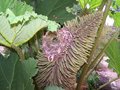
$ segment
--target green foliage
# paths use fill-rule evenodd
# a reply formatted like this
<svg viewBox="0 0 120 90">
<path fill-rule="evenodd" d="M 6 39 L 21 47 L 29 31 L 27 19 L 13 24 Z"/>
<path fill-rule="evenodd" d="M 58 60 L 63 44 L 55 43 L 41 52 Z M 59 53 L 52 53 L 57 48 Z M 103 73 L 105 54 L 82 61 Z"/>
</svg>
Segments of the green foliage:
<svg viewBox="0 0 120 90">
<path fill-rule="evenodd" d="M 47 28 L 49 32 L 50 31 L 54 32 L 55 31 L 60 27 L 58 23 L 62 24 L 67 21 L 74 18 L 75 16 L 80 14 L 72 14 L 77 12 L 80 13 L 88 10 L 89 11 L 87 12 L 95 10 L 101 4 L 102 0 L 53 0 L 4 0 L 0 0 L 0 44 L 12 48 L 10 47 L 15 46 L 17 47 L 21 45 L 21 46 L 25 43 L 29 41 L 36 33 L 44 28 Z M 19 58 L 16 53 L 10 52 L 10 56 L 6 57 L 6 58 L 1 55 L 0 56 L 0 90 L 34 90 L 34 87 L 32 77 L 36 75 L 37 71 L 36 66 L 37 62 L 33 59 L 35 58 L 30 58 L 21 62 L 20 63 Z M 112 67 L 119 75 L 120 73 L 120 54 L 119 56 L 120 50 L 120 43 L 115 40 L 109 45 L 109 46 L 106 51 L 106 54 L 109 56 L 110 60 L 110 67 Z M 120 17 L 120 0 L 115 0 L 113 7 L 113 11 L 115 11 L 114 13 L 110 14 L 114 19 L 115 20 L 115 24 L 114 25 L 118 27 L 120 26 L 120 21 L 119 23 Z M 32 46 L 36 47 L 37 45 L 35 46 L 37 40 L 32 39 L 36 42 L 34 42 L 27 44 L 28 46 L 29 47 L 21 48 L 22 47 L 16 48 L 21 50 L 20 55 L 25 48 L 30 48 L 30 52 L 29 49 L 27 54 L 30 54 L 33 48 L 31 48 Z M 98 78 L 97 76 L 93 75 L 91 77 L 90 75 L 88 82 L 91 88 Z M 64 90 L 60 87 L 54 86 L 49 86 L 44 89 L 46 90 Z M 72 9 L 73 13 L 71 13 L 67 12 L 67 8 L 68 6 L 71 10 L 72 5 L 73 7 Z M 32 7 L 24 2 L 21 1 L 25 1 L 30 4 L 34 6 L 34 8 L 37 13 L 33 11 L 33 7 Z M 79 5 L 79 7 L 77 3 L 76 5 L 77 1 L 78 1 Z M 43 15 L 37 15 L 39 14 L 36 13 L 43 14 Z M 32 44 L 35 43 L 34 45 L 30 45 L 28 44 Z M 89 8 L 87 8 L 87 5 L 89 5 Z M 40 36 L 37 36 L 41 38 L 41 33 Z M 85 25 L 84 29 L 85 27 L 86 29 L 86 23 Z M 40 39 L 41 40 L 40 38 L 38 40 L 38 43 Z M 84 33 L 87 34 L 88 32 Z M 49 17 L 50 20 L 48 20 Z M 51 20 L 53 20 L 55 21 L 51 21 Z M 27 56 L 30 57 L 30 55 Z M 47 16 L 42 16 L 45 15 Z M 38 44 L 40 47 L 39 43 Z"/>
<path fill-rule="evenodd" d="M 65 90 L 61 88 L 62 87 L 54 86 L 49 86 L 45 87 L 45 90 Z"/>
<path fill-rule="evenodd" d="M 88 3 L 90 5 L 90 9 L 95 9 L 96 8 L 101 4 L 102 0 L 89 0 Z"/>
<path fill-rule="evenodd" d="M 74 4 L 73 7 L 69 8 L 71 7 L 66 7 L 67 12 L 72 13 L 72 14 L 78 16 L 76 15 L 80 15 L 82 11 L 82 9 L 79 4 Z"/>
<path fill-rule="evenodd" d="M 15 32 L 12 30 L 8 21 L 5 16 L 0 16 L 0 38 L 1 36 L 0 40 L 1 38 L 0 43 L 9 47 L 10 47 L 10 43 L 11 45 L 13 41 L 15 36 Z"/>
<path fill-rule="evenodd" d="M 109 46 L 106 51 L 106 53 L 110 59 L 109 63 L 110 67 L 114 69 L 119 75 L 120 73 L 120 42 L 116 41 L 118 40 L 113 40 Z"/>
<path fill-rule="evenodd" d="M 15 0 L 0 0 L 0 12 L 5 12 L 7 8 L 11 8 Z"/>
<path fill-rule="evenodd" d="M 113 17 L 115 22 L 114 23 L 115 26 L 118 27 L 120 26 L 120 12 L 118 12 L 112 15 L 112 17 Z"/>
<path fill-rule="evenodd" d="M 96 72 L 91 72 L 93 73 L 89 76 L 87 81 L 89 86 L 89 90 L 94 90 L 96 87 L 97 82 L 99 81 L 99 77 Z"/>
<path fill-rule="evenodd" d="M 31 12 L 32 10 L 33 12 L 33 8 L 25 3 L 26 2 L 23 2 L 15 0 L 0 0 L 0 12 L 6 12 L 6 11 L 8 8 L 12 10 L 14 13 L 14 14 L 18 16 L 18 15 L 22 15 L 27 11 Z"/>
<path fill-rule="evenodd" d="M 0 90 L 34 90 L 34 87 L 32 77 L 35 76 L 36 72 L 37 74 L 36 63 L 37 63 L 36 60 L 32 59 L 34 58 L 28 58 L 30 59 L 23 61 L 25 62 L 20 62 L 17 54 L 12 52 L 11 52 L 10 56 L 8 58 L 4 58 L 1 54 L 0 57 Z"/>
<path fill-rule="evenodd" d="M 36 33 L 37 32 L 42 29 L 42 28 L 47 27 L 47 23 L 43 20 L 40 19 L 40 18 L 36 18 L 38 19 L 35 19 L 24 25 L 22 27 L 16 35 L 16 39 L 15 37 L 13 44 L 16 46 L 22 45 L 22 44 L 26 42 L 33 37 Z"/>
<path fill-rule="evenodd" d="M 74 0 L 51 0 L 53 1 L 49 0 L 38 0 L 36 8 L 36 12 L 40 14 L 42 14 L 48 16 L 49 19 L 52 20 L 56 21 L 60 23 L 64 23 L 64 22 L 73 18 L 74 18 L 74 14 L 73 16 L 72 14 L 67 12 L 66 9 L 66 7 L 70 7 L 73 6 L 74 2 L 75 3 L 77 2 Z"/>
<path fill-rule="evenodd" d="M 52 21 L 48 20 L 48 31 L 54 32 L 55 31 L 60 27 L 60 25 L 54 21 Z"/>
<path fill-rule="evenodd" d="M 0 40 L 1 44 L 5 45 L 9 47 L 12 45 L 18 46 L 21 45 L 26 42 L 34 36 L 36 32 L 37 32 L 42 29 L 42 28 L 47 27 L 47 22 L 39 18 L 34 19 L 23 25 L 22 26 L 21 28 L 17 28 L 18 29 L 20 30 L 15 30 L 16 28 L 11 28 L 9 23 L 6 17 L 4 16 L 0 16 L 0 27 L 1 41 Z"/>
<path fill-rule="evenodd" d="M 43 28 L 48 27 L 48 30 L 51 31 L 56 31 L 59 25 L 59 24 L 56 23 L 56 22 L 48 20 L 48 18 L 44 16 L 40 15 L 38 15 L 34 12 L 27 12 L 23 15 L 17 16 L 9 9 L 7 9 L 6 13 L 8 16 L 7 18 L 3 15 L 0 16 L 0 43 L 6 46 L 11 47 L 11 45 L 17 46 L 21 45 L 25 43 L 33 37 L 37 32 Z"/>
<path fill-rule="evenodd" d="M 113 8 L 116 9 L 120 6 L 120 1 L 118 0 L 114 0 L 113 3 Z"/>
<path fill-rule="evenodd" d="M 18 1 L 14 2 L 14 6 L 11 8 L 10 8 L 14 13 L 14 14 L 18 16 L 21 15 L 25 14 L 26 11 L 32 12 L 33 10 L 33 6 L 32 8 L 29 4 L 28 6 L 25 2 L 23 2 L 16 0 Z"/>
<path fill-rule="evenodd" d="M 31 17 L 36 18 L 37 16 L 38 15 L 34 12 L 33 11 L 31 12 L 26 11 L 25 14 L 17 16 L 9 9 L 7 9 L 5 13 L 7 17 L 8 21 L 9 19 L 10 24 L 15 24 L 19 22 L 19 23 L 26 22 L 30 20 L 30 18 L 33 18 Z"/>
<path fill-rule="evenodd" d="M 91 7 L 88 8 L 92 9 L 95 9 L 96 8 L 100 5 L 102 0 L 77 0 L 82 8 L 82 9 L 86 8 L 87 4 Z"/>
<path fill-rule="evenodd" d="M 120 27 L 120 20 L 119 22 L 120 18 L 120 0 L 115 0 L 113 3 L 110 15 L 114 20 L 115 21 L 114 24 L 116 27 Z"/>
<path fill-rule="evenodd" d="M 82 9 L 86 8 L 86 6 L 88 2 L 88 0 L 77 0 L 82 8 Z"/>
</svg>

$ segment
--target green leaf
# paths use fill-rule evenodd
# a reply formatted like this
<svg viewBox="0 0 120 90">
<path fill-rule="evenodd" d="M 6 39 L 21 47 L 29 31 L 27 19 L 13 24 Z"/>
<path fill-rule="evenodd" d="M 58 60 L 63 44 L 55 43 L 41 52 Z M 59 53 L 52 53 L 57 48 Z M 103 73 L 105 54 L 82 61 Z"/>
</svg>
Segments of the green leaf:
<svg viewBox="0 0 120 90">
<path fill-rule="evenodd" d="M 94 71 L 89 75 L 87 82 L 89 87 L 89 90 L 95 90 L 96 86 L 96 85 L 99 81 L 99 77 L 97 73 Z"/>
<path fill-rule="evenodd" d="M 111 13 L 108 14 L 114 19 L 114 26 L 119 27 L 120 27 L 120 0 L 114 0 L 112 5 L 111 12 Z"/>
<path fill-rule="evenodd" d="M 114 18 L 114 24 L 117 28 L 118 27 L 120 26 L 120 12 L 118 12 L 116 13 L 112 15 L 111 14 L 112 18 Z"/>
<path fill-rule="evenodd" d="M 17 34 L 15 39 L 13 43 L 16 47 L 17 46 L 21 45 L 29 40 L 41 29 L 45 27 L 47 27 L 47 22 L 39 18 L 33 20 L 32 19 L 29 23 L 25 24 Z"/>
<path fill-rule="evenodd" d="M 120 0 L 113 0 L 113 6 L 111 6 L 115 9 L 117 9 L 118 6 L 120 6 Z"/>
<path fill-rule="evenodd" d="M 37 69 L 37 63 L 34 58 L 30 58 L 28 59 L 24 61 L 23 60 L 24 67 L 27 71 L 27 73 L 29 77 L 34 76 L 36 75 L 38 70 Z M 32 66 L 32 67 L 31 68 L 31 66 Z M 35 68 L 32 68 L 33 67 Z M 34 73 L 33 74 L 33 72 L 34 72 Z"/>
<path fill-rule="evenodd" d="M 36 0 L 20 0 L 24 2 L 25 2 L 30 5 L 36 2 L 34 1 Z"/>
<path fill-rule="evenodd" d="M 52 21 L 48 20 L 48 31 L 55 32 L 53 31 L 57 31 L 58 27 L 60 27 L 60 25 L 54 21 Z"/>
<path fill-rule="evenodd" d="M 66 10 L 66 7 L 72 7 L 75 2 L 76 4 L 76 1 L 74 0 L 51 0 L 53 1 L 49 0 L 38 0 L 37 4 L 35 5 L 37 5 L 36 8 L 36 12 L 40 14 L 42 14 L 48 16 L 49 19 L 63 24 L 65 21 L 69 20 L 74 18 L 75 16 L 70 13 L 69 14 Z"/>
<path fill-rule="evenodd" d="M 3 38 L 4 37 L 0 35 L 0 44 L 10 47 L 11 45 Z"/>
<path fill-rule="evenodd" d="M 65 90 L 63 88 L 56 86 L 48 86 L 44 88 L 46 89 L 44 90 Z"/>
<path fill-rule="evenodd" d="M 11 28 L 9 23 L 5 16 L 0 16 L 0 33 L 1 35 L 5 40 L 0 42 L 4 42 L 6 40 L 8 42 L 11 44 L 13 41 L 15 37 L 15 33 Z M 9 46 L 8 44 L 7 46 Z M 2 40 L 2 39 L 1 38 L 1 40 Z M 6 43 L 5 42 L 5 44 L 6 44 Z"/>
<path fill-rule="evenodd" d="M 110 68 L 111 66 L 119 75 L 120 73 L 120 42 L 116 41 L 118 40 L 113 40 L 109 46 L 106 51 L 106 53 L 110 59 L 109 66 L 110 64 Z"/>
<path fill-rule="evenodd" d="M 79 3 L 83 10 L 85 7 L 86 9 L 87 3 L 90 7 L 90 9 L 95 9 L 96 8 L 101 4 L 102 0 L 76 0 L 80 2 Z"/>
<path fill-rule="evenodd" d="M 86 6 L 89 0 L 76 0 L 80 2 L 79 3 L 82 8 L 82 9 L 86 8 Z"/>
<path fill-rule="evenodd" d="M 0 0 L 0 12 L 5 12 L 7 8 L 11 8 L 11 7 L 16 0 Z"/>
<path fill-rule="evenodd" d="M 102 0 L 89 0 L 89 2 L 88 2 L 90 6 L 90 9 L 95 9 L 96 8 L 101 4 Z"/>
<path fill-rule="evenodd" d="M 120 26 L 120 12 L 116 13 L 113 17 L 115 21 L 114 25 L 118 27 Z"/>
<path fill-rule="evenodd" d="M 20 23 L 21 21 L 21 24 L 24 20 L 24 22 L 29 21 L 31 17 L 35 17 L 33 18 L 37 17 L 37 14 L 34 12 L 30 12 L 26 11 L 24 15 L 21 15 L 17 16 L 9 9 L 6 10 L 7 18 L 9 20 L 10 24 L 15 24 L 19 22 Z"/>
<path fill-rule="evenodd" d="M 22 62 L 20 62 L 17 54 L 15 53 L 11 53 L 9 57 L 8 58 L 4 58 L 1 54 L 0 57 L 0 90 L 34 90 L 34 85 L 32 84 L 33 82 L 32 78 L 36 73 L 37 72 L 36 65 L 36 60 L 35 60 L 32 58 L 29 59 Z"/>
<path fill-rule="evenodd" d="M 59 24 L 54 21 L 48 20 L 48 17 L 40 14 L 41 15 L 38 15 L 39 18 L 47 22 L 48 28 L 47 30 L 50 31 L 55 32 L 53 31 L 57 31 L 60 26 Z"/>
<path fill-rule="evenodd" d="M 116 4 L 120 6 L 120 0 L 116 0 Z"/>
<path fill-rule="evenodd" d="M 18 16 L 21 15 L 25 14 L 26 11 L 30 11 L 29 12 L 33 11 L 33 8 L 25 3 L 26 2 L 22 2 L 17 0 L 0 0 L 0 12 L 4 12 L 5 13 L 8 8 L 12 10 L 14 13 L 14 14 Z"/>
<path fill-rule="evenodd" d="M 29 5 L 28 6 L 25 2 L 17 1 L 15 3 L 14 1 L 14 6 L 11 8 L 10 8 L 14 13 L 14 14 L 18 16 L 21 15 L 25 14 L 26 11 L 31 12 L 33 11 L 33 7 Z"/>
</svg>

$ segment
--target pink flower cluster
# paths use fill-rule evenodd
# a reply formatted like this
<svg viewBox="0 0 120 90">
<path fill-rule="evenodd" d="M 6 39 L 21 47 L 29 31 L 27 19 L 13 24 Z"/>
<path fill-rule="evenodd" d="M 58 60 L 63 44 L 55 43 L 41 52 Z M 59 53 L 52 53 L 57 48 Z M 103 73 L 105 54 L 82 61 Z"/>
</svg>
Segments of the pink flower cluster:
<svg viewBox="0 0 120 90">
<path fill-rule="evenodd" d="M 65 27 L 61 29 L 56 32 L 47 32 L 43 37 L 42 43 L 42 47 L 44 52 L 45 57 L 47 57 L 49 61 L 51 61 L 60 60 L 66 52 L 66 51 L 69 47 L 73 40 L 73 37 L 70 31 Z"/>
<path fill-rule="evenodd" d="M 114 79 L 118 77 L 118 74 L 111 69 L 108 68 L 108 64 L 109 65 L 107 61 L 108 57 L 103 57 L 103 59 L 98 66 L 96 71 L 100 77 L 101 79 L 101 77 L 104 78 L 105 81 L 105 79 L 109 81 L 110 80 Z M 111 89 L 108 90 L 120 90 L 120 79 L 117 79 L 119 80 L 114 81 L 111 83 L 110 84 Z M 102 82 L 102 81 L 101 80 L 101 82 Z M 104 89 L 103 88 L 103 90 L 104 90 Z"/>
</svg>

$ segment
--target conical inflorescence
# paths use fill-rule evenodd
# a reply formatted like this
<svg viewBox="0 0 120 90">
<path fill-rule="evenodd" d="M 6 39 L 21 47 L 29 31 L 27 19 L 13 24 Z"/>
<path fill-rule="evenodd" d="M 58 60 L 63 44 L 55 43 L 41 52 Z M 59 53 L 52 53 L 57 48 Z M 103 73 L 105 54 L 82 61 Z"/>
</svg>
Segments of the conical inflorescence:
<svg viewBox="0 0 120 90">
<path fill-rule="evenodd" d="M 38 74 L 35 78 L 35 80 L 39 89 L 49 85 L 56 85 L 61 87 L 65 89 L 66 90 L 74 90 L 76 82 L 76 74 L 77 72 L 84 63 L 87 63 L 88 56 L 90 55 L 90 52 L 94 44 L 97 34 L 98 28 L 101 22 L 102 18 L 102 12 L 96 12 L 95 14 L 91 14 L 81 17 L 79 17 L 73 20 L 67 22 L 64 27 L 56 32 L 48 32 L 43 36 L 42 43 L 42 52 L 39 52 L 37 57 L 38 59 L 38 66 L 39 70 Z"/>
</svg>

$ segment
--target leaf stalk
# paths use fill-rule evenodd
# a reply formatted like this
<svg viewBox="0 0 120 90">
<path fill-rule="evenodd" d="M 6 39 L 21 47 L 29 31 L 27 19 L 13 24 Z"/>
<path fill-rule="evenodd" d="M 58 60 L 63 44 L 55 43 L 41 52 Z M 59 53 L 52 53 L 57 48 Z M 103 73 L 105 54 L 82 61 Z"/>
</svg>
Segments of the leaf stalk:
<svg viewBox="0 0 120 90">
<path fill-rule="evenodd" d="M 91 64 L 93 56 L 95 52 L 97 47 L 98 47 L 100 37 L 105 23 L 107 15 L 108 15 L 109 9 L 112 3 L 112 0 L 107 0 L 106 5 L 105 11 L 103 15 L 103 20 L 98 30 L 97 38 L 96 38 L 94 46 L 92 50 L 91 51 L 90 57 L 89 57 L 87 61 L 89 62 L 83 66 L 83 69 L 79 80 L 78 81 L 77 87 L 76 90 L 80 90 L 82 86 L 83 82 L 84 84 L 86 80 L 85 79 L 85 75 L 87 74 L 89 67 L 90 63 Z M 103 0 L 103 1 L 104 1 L 105 0 Z"/>
</svg>

